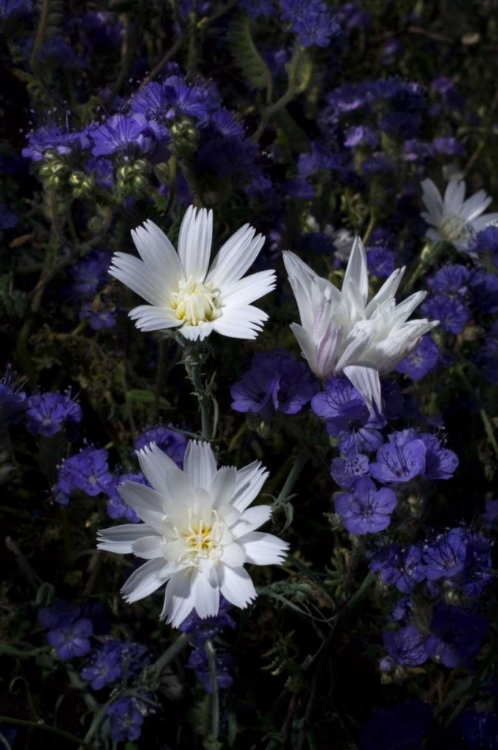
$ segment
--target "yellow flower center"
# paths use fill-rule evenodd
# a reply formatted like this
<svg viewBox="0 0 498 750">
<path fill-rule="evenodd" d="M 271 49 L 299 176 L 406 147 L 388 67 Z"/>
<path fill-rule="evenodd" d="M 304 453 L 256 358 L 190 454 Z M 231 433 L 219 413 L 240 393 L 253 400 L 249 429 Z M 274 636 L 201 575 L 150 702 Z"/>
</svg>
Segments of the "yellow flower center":
<svg viewBox="0 0 498 750">
<path fill-rule="evenodd" d="M 197 567 L 209 560 L 217 560 L 223 552 L 222 541 L 225 531 L 225 524 L 220 520 L 216 511 L 213 511 L 211 520 L 208 522 L 194 517 L 194 514 L 189 513 L 190 519 L 190 523 L 187 528 L 179 529 L 175 527 L 174 529 L 178 539 L 182 541 L 184 547 L 177 561 L 178 563 L 185 562 L 192 566 Z"/>
<path fill-rule="evenodd" d="M 457 242 L 467 240 L 470 234 L 470 231 L 464 219 L 463 219 L 457 215 L 452 214 L 450 215 L 444 216 L 439 227 L 439 232 L 444 239 L 453 242 Z"/>
<path fill-rule="evenodd" d="M 185 281 L 178 282 L 178 291 L 171 294 L 171 306 L 179 320 L 192 326 L 197 326 L 204 322 L 211 321 L 221 316 L 220 291 L 210 281 L 206 284 L 198 281 L 191 276 Z"/>
</svg>

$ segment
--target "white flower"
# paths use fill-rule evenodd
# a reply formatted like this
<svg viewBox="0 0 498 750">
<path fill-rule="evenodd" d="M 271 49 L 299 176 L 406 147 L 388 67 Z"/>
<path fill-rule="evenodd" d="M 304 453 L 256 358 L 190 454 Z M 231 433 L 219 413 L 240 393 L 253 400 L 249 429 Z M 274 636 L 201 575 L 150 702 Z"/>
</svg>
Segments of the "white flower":
<svg viewBox="0 0 498 750">
<path fill-rule="evenodd" d="M 244 339 L 255 339 L 269 315 L 250 304 L 275 288 L 275 272 L 268 269 L 241 279 L 257 257 L 264 243 L 264 236 L 255 234 L 255 229 L 248 224 L 240 228 L 223 246 L 210 266 L 213 214 L 205 209 L 197 210 L 191 205 L 182 220 L 178 242 L 178 254 L 163 232 L 150 219 L 131 233 L 141 259 L 119 252 L 114 255 L 109 273 L 129 287 L 150 304 L 135 307 L 129 314 L 140 330 L 151 331 L 178 328 L 183 336 L 191 340 L 202 340 L 214 330 L 223 335 Z"/>
<path fill-rule="evenodd" d="M 284 560 L 288 545 L 273 535 L 256 531 L 271 516 L 271 507 L 267 505 L 248 507 L 260 491 L 269 473 L 257 461 L 240 470 L 228 466 L 217 469 L 215 458 L 209 443 L 189 441 L 186 452 L 183 472 L 155 443 L 137 452 L 142 471 L 153 489 L 127 480 L 117 489 L 126 502 L 135 509 L 143 523 L 118 526 L 98 532 L 99 548 L 120 554 L 131 553 L 148 561 L 133 573 L 121 590 L 127 602 L 135 602 L 149 595 L 167 582 L 161 618 L 178 627 L 194 608 L 201 619 L 218 614 L 220 593 L 236 607 L 245 608 L 257 595 L 251 579 L 243 566 L 246 562 L 258 565 L 279 564 Z"/>
<path fill-rule="evenodd" d="M 320 277 L 291 251 L 284 252 L 284 262 L 300 313 L 301 325 L 293 323 L 291 327 L 305 357 L 314 373 L 323 378 L 343 373 L 362 395 L 371 411 L 375 405 L 382 410 L 380 376 L 390 373 L 419 342 L 421 336 L 439 323 L 425 320 L 407 320 L 426 296 L 426 292 L 416 292 L 397 306 L 394 296 L 404 275 L 404 268 L 395 270 L 368 304 L 368 277 L 366 255 L 361 239 L 355 238 L 340 292 L 328 279 Z"/>
<path fill-rule="evenodd" d="M 464 181 L 453 179 L 449 181 L 443 198 L 433 181 L 425 178 L 421 183 L 423 191 L 422 199 L 427 210 L 421 214 L 427 223 L 432 227 L 427 230 L 426 235 L 431 240 L 449 242 L 460 251 L 468 253 L 471 248 L 471 242 L 475 235 L 489 225 L 498 221 L 498 213 L 482 215 L 492 200 L 483 189 L 465 201 L 466 186 Z"/>
</svg>

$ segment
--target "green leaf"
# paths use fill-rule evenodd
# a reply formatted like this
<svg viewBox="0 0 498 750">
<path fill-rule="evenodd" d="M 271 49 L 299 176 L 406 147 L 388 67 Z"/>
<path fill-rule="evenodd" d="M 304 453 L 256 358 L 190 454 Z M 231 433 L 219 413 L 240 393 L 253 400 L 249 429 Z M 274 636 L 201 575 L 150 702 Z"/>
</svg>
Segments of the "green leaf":
<svg viewBox="0 0 498 750">
<path fill-rule="evenodd" d="M 127 399 L 131 401 L 138 403 L 146 404 L 150 404 L 154 401 L 155 397 L 154 393 L 150 391 L 138 389 L 132 389 L 127 392 Z M 160 404 L 163 406 L 171 406 L 170 402 L 166 398 L 162 397 L 160 399 Z"/>
<path fill-rule="evenodd" d="M 252 37 L 250 19 L 245 15 L 239 17 L 233 22 L 229 31 L 229 40 L 232 52 L 247 81 L 252 88 L 259 90 L 265 90 L 270 93 L 272 89 L 272 79 L 270 70 L 261 56 Z"/>
</svg>

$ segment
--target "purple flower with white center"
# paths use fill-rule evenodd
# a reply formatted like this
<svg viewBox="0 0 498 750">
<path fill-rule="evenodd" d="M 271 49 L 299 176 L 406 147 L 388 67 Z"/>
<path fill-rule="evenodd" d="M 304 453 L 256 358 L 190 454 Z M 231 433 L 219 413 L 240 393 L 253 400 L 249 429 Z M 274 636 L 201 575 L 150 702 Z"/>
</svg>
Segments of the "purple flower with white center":
<svg viewBox="0 0 498 750">
<path fill-rule="evenodd" d="M 392 490 L 385 488 L 378 489 L 372 480 L 368 478 L 359 478 L 351 485 L 350 492 L 338 494 L 335 499 L 335 510 L 341 517 L 345 527 L 349 532 L 360 535 L 377 532 L 383 530 L 389 526 L 391 519 L 391 515 L 397 503 L 396 496 Z"/>
<path fill-rule="evenodd" d="M 432 145 L 436 153 L 448 156 L 461 156 L 465 155 L 465 149 L 457 139 L 453 137 L 438 137 L 433 140 Z"/>
<path fill-rule="evenodd" d="M 4 206 L 0 204 L 0 230 L 6 230 L 14 228 L 18 223 L 18 217 L 14 212 L 10 211 Z"/>
<path fill-rule="evenodd" d="M 0 420 L 5 420 L 8 422 L 14 423 L 19 420 L 21 414 L 27 407 L 27 396 L 18 380 L 17 373 L 12 370 L 12 366 L 9 364 L 6 369 L 5 375 L 0 381 Z"/>
<path fill-rule="evenodd" d="M 410 545 L 405 548 L 401 548 L 396 544 L 392 544 L 390 547 L 375 555 L 370 565 L 371 570 L 380 572 L 382 581 L 387 584 L 393 584 L 402 593 L 408 594 L 415 588 L 416 584 L 424 580 L 426 576 L 425 567 L 422 562 L 422 557 L 420 548 L 416 545 Z"/>
<path fill-rule="evenodd" d="M 422 664 L 427 660 L 428 656 L 424 646 L 424 640 L 422 635 L 416 627 L 408 625 L 398 631 L 389 630 L 384 632 L 383 637 L 383 641 L 390 657 L 398 664 L 402 666 L 417 666 Z"/>
<path fill-rule="evenodd" d="M 407 482 L 417 476 L 424 474 L 426 463 L 426 447 L 423 441 L 419 439 L 410 440 L 401 445 L 395 438 L 401 433 L 393 433 L 388 437 L 389 442 L 381 446 L 377 452 L 376 459 L 370 466 L 370 475 L 382 483 L 402 483 Z"/>
<path fill-rule="evenodd" d="M 82 450 L 77 454 L 65 460 L 59 470 L 58 479 L 53 488 L 55 501 L 62 505 L 67 505 L 71 494 L 76 490 L 80 490 L 91 496 L 96 496 L 102 492 L 106 492 L 113 479 L 108 466 L 108 455 L 107 450 L 88 447 Z"/>
<path fill-rule="evenodd" d="M 162 450 L 176 463 L 179 468 L 183 468 L 183 462 L 188 440 L 184 434 L 175 430 L 169 428 L 170 426 L 159 425 L 148 430 L 138 437 L 134 445 L 134 451 L 135 455 L 145 447 L 154 443 Z"/>
<path fill-rule="evenodd" d="M 97 293 L 103 284 L 107 283 L 111 280 L 108 271 L 111 260 L 111 256 L 107 251 L 101 250 L 94 250 L 77 262 L 72 271 L 74 282 L 73 280 L 72 288 L 77 295 L 84 296 L 89 296 Z"/>
<path fill-rule="evenodd" d="M 69 392 L 63 394 L 49 392 L 28 397 L 28 407 L 26 413 L 26 428 L 31 435 L 40 435 L 44 437 L 50 437 L 62 431 L 62 428 L 81 423 L 82 415 L 81 407 L 71 397 Z"/>
<path fill-rule="evenodd" d="M 96 649 L 93 653 L 91 663 L 81 671 L 81 678 L 89 682 L 92 690 L 101 690 L 104 686 L 114 682 L 122 677 L 121 656 L 120 651 L 106 643 L 102 648 Z"/>
<path fill-rule="evenodd" d="M 140 520 L 135 510 L 124 501 L 118 490 L 119 486 L 126 481 L 132 481 L 146 486 L 150 486 L 142 473 L 135 474 L 126 474 L 114 477 L 112 483 L 106 488 L 106 492 L 109 498 L 107 505 L 107 513 L 110 518 L 116 519 L 125 518 L 132 523 L 139 523 Z"/>
<path fill-rule="evenodd" d="M 312 398 L 311 407 L 315 414 L 326 421 L 327 430 L 330 435 L 339 439 L 339 448 L 344 455 L 349 456 L 366 451 L 374 451 L 382 445 L 383 437 L 379 430 L 385 425 L 385 419 L 378 414 L 372 415 L 369 411 L 364 399 L 356 388 L 345 378 L 332 377 L 327 379 L 324 386 L 324 391 L 317 394 Z"/>
<path fill-rule="evenodd" d="M 207 640 L 213 640 L 224 629 L 228 627 L 234 629 L 236 625 L 232 617 L 228 614 L 232 607 L 223 597 L 220 597 L 220 606 L 218 614 L 214 617 L 200 618 L 196 612 L 192 612 L 182 623 L 179 629 L 183 632 L 191 635 L 191 643 L 198 648 L 203 648 Z"/>
<path fill-rule="evenodd" d="M 62 624 L 55 628 L 48 631 L 47 638 L 49 644 L 55 648 L 58 658 L 65 660 L 83 656 L 89 653 L 91 649 L 91 644 L 89 638 L 92 634 L 93 630 L 93 623 L 88 619 L 82 618 L 66 624 Z"/>
<path fill-rule="evenodd" d="M 191 654 L 187 663 L 187 667 L 193 670 L 202 684 L 207 693 L 212 694 L 213 690 L 212 680 L 208 658 L 206 651 L 202 648 L 196 648 Z M 220 650 L 215 651 L 215 662 L 217 678 L 217 684 L 219 689 L 228 689 L 233 683 L 233 678 L 228 670 L 233 666 L 234 660 L 230 654 Z"/>
<path fill-rule="evenodd" d="M 237 411 L 258 413 L 265 418 L 271 417 L 276 410 L 286 414 L 296 414 L 310 401 L 318 387 L 315 378 L 305 363 L 296 361 L 294 357 L 281 350 L 277 350 L 273 352 L 263 352 L 258 354 L 253 358 L 249 372 L 245 373 L 241 379 L 231 387 L 231 395 L 233 399 L 232 408 Z"/>
<path fill-rule="evenodd" d="M 369 460 L 367 456 L 362 454 L 355 454 L 348 458 L 341 457 L 337 457 L 332 460 L 331 467 L 331 475 L 334 480 L 341 488 L 348 489 L 352 486 L 356 479 L 363 477 L 368 477 L 369 471 Z"/>
<path fill-rule="evenodd" d="M 426 576 L 429 581 L 434 581 L 444 578 L 452 578 L 458 575 L 463 571 L 467 554 L 468 532 L 463 528 L 454 528 L 438 536 L 430 542 L 425 544 L 423 548 L 423 561 L 425 565 Z"/>
<path fill-rule="evenodd" d="M 451 479 L 459 464 L 459 459 L 453 451 L 443 448 L 436 436 L 426 433 L 421 433 L 419 436 L 426 448 L 424 477 L 431 480 L 442 479 L 446 480 Z"/>
<path fill-rule="evenodd" d="M 418 381 L 435 368 L 438 362 L 439 356 L 439 350 L 429 333 L 421 338 L 421 341 L 415 350 L 399 363 L 396 369 L 397 372 L 408 375 L 413 381 Z"/>
<path fill-rule="evenodd" d="M 91 301 L 85 301 L 82 306 L 79 313 L 79 318 L 82 320 L 88 320 L 91 328 L 96 331 L 115 327 L 117 322 L 118 309 L 114 305 L 112 310 L 106 308 L 94 309 L 94 303 Z"/>
<path fill-rule="evenodd" d="M 462 608 L 439 603 L 434 610 L 431 626 L 431 634 L 426 638 L 424 643 L 427 653 L 431 658 L 436 659 L 449 668 L 462 667 L 470 667 L 473 660 L 480 650 L 484 636 L 488 630 L 489 622 L 486 616 Z"/>
<path fill-rule="evenodd" d="M 153 150 L 158 142 L 167 140 L 170 132 L 163 126 L 152 120 L 147 120 L 143 114 L 138 113 L 130 115 L 116 114 L 111 116 L 95 129 L 88 129 L 93 144 L 92 151 L 93 156 L 104 156 L 133 149 L 141 153 L 148 153 Z"/>
<path fill-rule="evenodd" d="M 430 318 L 439 320 L 441 328 L 445 331 L 457 334 L 461 332 L 470 319 L 470 312 L 462 301 L 456 298 L 448 297 L 443 295 L 439 296 L 432 295 L 423 304 L 421 308 L 423 314 Z"/>
<path fill-rule="evenodd" d="M 367 146 L 371 148 L 376 148 L 379 144 L 379 137 L 375 131 L 368 126 L 355 126 L 348 129 L 345 134 L 346 138 L 344 142 L 345 147 Z"/>
<path fill-rule="evenodd" d="M 483 269 L 478 269 L 473 272 L 470 277 L 470 287 L 472 291 L 475 304 L 483 313 L 494 314 L 498 312 L 498 276 L 493 273 L 488 273 Z"/>
<path fill-rule="evenodd" d="M 146 704 L 137 697 L 125 697 L 112 702 L 106 709 L 106 714 L 110 719 L 110 734 L 112 739 L 116 742 L 134 741 L 140 737 L 147 710 Z"/>
</svg>

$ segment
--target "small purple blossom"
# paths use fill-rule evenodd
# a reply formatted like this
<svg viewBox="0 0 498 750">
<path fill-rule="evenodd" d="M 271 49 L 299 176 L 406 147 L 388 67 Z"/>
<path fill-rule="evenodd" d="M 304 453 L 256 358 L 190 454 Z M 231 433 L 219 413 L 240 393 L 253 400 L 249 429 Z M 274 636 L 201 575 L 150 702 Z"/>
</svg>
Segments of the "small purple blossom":
<svg viewBox="0 0 498 750">
<path fill-rule="evenodd" d="M 462 608 L 439 603 L 434 610 L 431 626 L 431 633 L 425 640 L 425 649 L 431 658 L 436 659 L 448 668 L 463 667 L 469 667 L 481 648 L 482 642 L 489 626 L 487 617 Z"/>
<path fill-rule="evenodd" d="M 163 451 L 182 469 L 185 452 L 187 445 L 187 436 L 176 430 L 171 429 L 167 426 L 159 425 L 149 429 L 140 435 L 135 442 L 134 449 L 135 453 L 145 447 L 152 443 L 156 443 L 160 449 Z"/>
<path fill-rule="evenodd" d="M 63 394 L 49 392 L 28 397 L 28 407 L 26 413 L 26 428 L 31 435 L 40 435 L 44 437 L 50 437 L 62 431 L 62 428 L 81 423 L 82 415 L 81 407 L 71 397 L 69 392 Z"/>
<path fill-rule="evenodd" d="M 348 458 L 342 457 L 337 457 L 332 460 L 331 467 L 331 476 L 341 488 L 348 489 L 352 486 L 356 479 L 369 476 L 369 460 L 367 456 L 363 454 L 355 454 Z"/>
<path fill-rule="evenodd" d="M 210 694 L 213 692 L 212 680 L 207 653 L 204 648 L 196 648 L 190 655 L 187 663 L 187 667 L 193 670 L 202 684 L 206 692 Z M 233 665 L 234 661 L 233 657 L 224 651 L 217 650 L 215 654 L 215 661 L 218 689 L 228 689 L 233 683 L 233 678 L 229 671 Z"/>
<path fill-rule="evenodd" d="M 89 638 L 92 634 L 93 630 L 92 622 L 86 618 L 79 618 L 80 608 L 63 601 L 56 601 L 50 607 L 40 610 L 38 617 L 40 624 L 48 630 L 47 637 L 48 641 L 56 650 L 57 656 L 62 660 L 84 656 L 92 649 Z"/>
<path fill-rule="evenodd" d="M 104 156 L 113 154 L 117 152 L 133 149 L 140 153 L 147 153 L 153 150 L 156 144 L 167 139 L 169 135 L 168 130 L 163 126 L 152 120 L 148 121 L 143 114 L 137 113 L 132 115 L 116 114 L 111 116 L 96 128 L 87 130 L 93 144 L 92 151 L 93 156 Z"/>
<path fill-rule="evenodd" d="M 426 334 L 421 340 L 418 346 L 404 359 L 397 366 L 396 371 L 400 373 L 405 374 L 413 380 L 417 381 L 421 379 L 435 368 L 439 359 L 439 350 L 436 344 L 433 340 L 430 334 Z"/>
<path fill-rule="evenodd" d="M 434 581 L 443 578 L 451 578 L 461 573 L 464 567 L 467 553 L 467 531 L 463 528 L 456 528 L 438 536 L 423 546 L 423 561 L 425 565 L 426 574 L 428 581 Z"/>
<path fill-rule="evenodd" d="M 388 437 L 389 442 L 381 446 L 377 452 L 376 459 L 370 466 L 370 474 L 380 482 L 384 483 L 388 482 L 397 483 L 407 482 L 417 476 L 424 474 L 426 458 L 426 447 L 421 439 L 411 440 L 401 445 L 396 439 L 398 433 L 393 433 Z"/>
<path fill-rule="evenodd" d="M 393 584 L 402 593 L 408 594 L 415 588 L 416 584 L 424 580 L 426 576 L 425 567 L 422 561 L 421 551 L 418 545 L 410 545 L 405 548 L 401 548 L 396 544 L 392 544 L 391 546 L 375 555 L 370 565 L 371 570 L 380 572 L 382 581 L 387 584 Z"/>
<path fill-rule="evenodd" d="M 349 532 L 361 535 L 368 533 L 373 533 L 383 530 L 389 526 L 392 514 L 397 502 L 395 493 L 391 490 L 386 488 L 378 489 L 370 478 L 359 478 L 351 485 L 350 492 L 338 494 L 335 499 L 335 510 L 341 517 L 346 528 Z"/>
<path fill-rule="evenodd" d="M 106 492 L 113 479 L 108 466 L 108 454 L 106 450 L 86 447 L 77 454 L 65 460 L 59 469 L 58 479 L 53 488 L 55 501 L 62 505 L 67 505 L 71 494 L 76 490 L 80 490 L 91 496 L 96 496 L 102 492 Z"/>
<path fill-rule="evenodd" d="M 197 648 L 203 648 L 207 640 L 212 640 L 224 630 L 229 627 L 233 629 L 236 625 L 229 613 L 232 607 L 222 596 L 220 600 L 219 612 L 216 616 L 204 618 L 200 618 L 194 611 L 184 620 L 179 629 L 183 632 L 191 635 L 191 643 Z"/>
<path fill-rule="evenodd" d="M 111 260 L 111 256 L 106 250 L 93 250 L 77 262 L 72 271 L 74 281 L 72 287 L 75 293 L 80 296 L 88 296 L 96 294 L 103 284 L 107 283 L 112 278 L 108 275 L 108 271 Z"/>
<path fill-rule="evenodd" d="M 98 331 L 115 327 L 117 323 L 118 310 L 113 306 L 114 309 L 111 310 L 104 307 L 96 310 L 93 301 L 85 301 L 82 306 L 79 313 L 79 318 L 82 320 L 88 320 L 91 328 L 96 331 Z"/>
<path fill-rule="evenodd" d="M 442 330 L 456 334 L 461 332 L 470 319 L 470 313 L 464 303 L 459 299 L 442 295 L 432 295 L 422 304 L 421 311 L 430 319 L 435 319 L 440 321 L 440 326 Z"/>
<path fill-rule="evenodd" d="M 389 655 L 398 665 L 405 666 L 417 666 L 422 664 L 427 660 L 428 656 L 424 646 L 424 640 L 422 635 L 416 627 L 408 625 L 397 631 L 389 630 L 384 632 L 383 637 L 383 641 Z"/>
<path fill-rule="evenodd" d="M 116 742 L 134 741 L 140 737 L 147 710 L 146 704 L 137 697 L 125 697 L 112 702 L 106 709 L 106 715 L 110 717 L 110 730 L 111 738 Z"/>
<path fill-rule="evenodd" d="M 433 140 L 432 145 L 435 151 L 439 154 L 450 156 L 461 156 L 465 155 L 465 150 L 461 143 L 455 137 L 438 137 Z"/>
<path fill-rule="evenodd" d="M 436 436 L 426 433 L 421 433 L 419 436 L 426 448 L 424 478 L 432 480 L 451 479 L 459 464 L 459 459 L 453 451 L 443 448 L 440 442 Z"/>
</svg>

